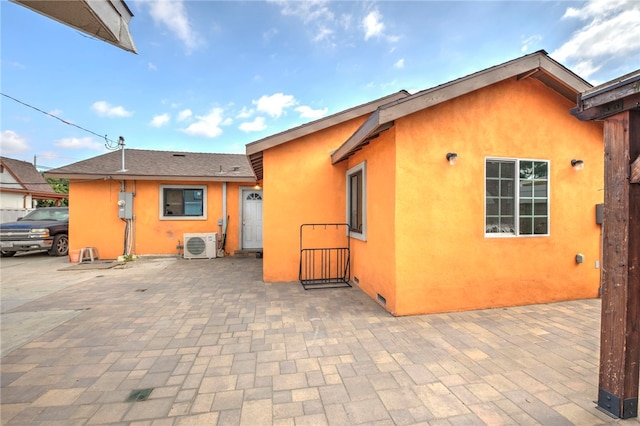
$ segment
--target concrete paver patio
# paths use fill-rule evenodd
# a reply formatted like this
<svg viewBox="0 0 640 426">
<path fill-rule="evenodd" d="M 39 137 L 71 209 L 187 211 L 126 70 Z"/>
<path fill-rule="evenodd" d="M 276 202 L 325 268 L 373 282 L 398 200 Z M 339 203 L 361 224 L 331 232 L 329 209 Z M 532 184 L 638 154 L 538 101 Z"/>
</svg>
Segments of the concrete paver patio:
<svg viewBox="0 0 640 426">
<path fill-rule="evenodd" d="M 1 409 L 2 425 L 46 424 L 218 425 L 411 425 L 571 425 L 638 424 L 637 419 L 615 420 L 595 408 L 597 389 L 600 300 L 587 300 L 490 310 L 395 318 L 357 288 L 305 290 L 298 283 L 264 284 L 261 280 L 262 259 L 234 258 L 190 261 L 164 257 L 133 262 L 123 269 L 52 272 L 54 292 L 3 305 L 3 315 L 56 312 L 71 312 L 51 327 L 34 334 L 1 357 Z M 154 388 L 146 401 L 126 401 L 133 390 Z M 3 261 L 3 300 L 9 274 Z M 56 259 L 56 269 L 69 265 L 65 259 Z"/>
</svg>

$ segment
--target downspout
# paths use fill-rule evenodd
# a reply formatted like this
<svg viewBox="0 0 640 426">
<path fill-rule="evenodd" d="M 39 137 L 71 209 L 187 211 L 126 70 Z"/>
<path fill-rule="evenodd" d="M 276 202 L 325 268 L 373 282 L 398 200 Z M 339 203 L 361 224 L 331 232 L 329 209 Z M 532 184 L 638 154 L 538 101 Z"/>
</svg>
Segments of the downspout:
<svg viewBox="0 0 640 426">
<path fill-rule="evenodd" d="M 222 216 L 223 214 L 222 223 L 222 230 L 226 229 L 227 213 L 227 182 L 223 182 L 222 191 Z"/>
</svg>

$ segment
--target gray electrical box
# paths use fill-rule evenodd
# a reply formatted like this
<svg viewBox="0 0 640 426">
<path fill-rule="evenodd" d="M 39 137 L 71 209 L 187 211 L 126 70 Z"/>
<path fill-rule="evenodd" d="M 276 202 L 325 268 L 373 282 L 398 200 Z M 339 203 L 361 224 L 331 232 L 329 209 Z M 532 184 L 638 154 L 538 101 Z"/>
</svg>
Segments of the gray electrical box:
<svg viewBox="0 0 640 426">
<path fill-rule="evenodd" d="M 604 204 L 600 203 L 602 204 L 596 204 L 596 224 L 603 224 L 604 214 Z"/>
<path fill-rule="evenodd" d="M 119 218 L 124 219 L 133 219 L 133 194 L 129 192 L 120 192 L 118 199 L 118 212 Z"/>
</svg>

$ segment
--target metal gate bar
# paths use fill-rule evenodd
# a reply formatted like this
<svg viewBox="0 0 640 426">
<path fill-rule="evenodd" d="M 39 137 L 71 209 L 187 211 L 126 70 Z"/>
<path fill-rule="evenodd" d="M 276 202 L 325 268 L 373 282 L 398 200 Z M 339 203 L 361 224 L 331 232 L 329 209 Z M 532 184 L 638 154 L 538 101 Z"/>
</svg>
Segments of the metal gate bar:
<svg viewBox="0 0 640 426">
<path fill-rule="evenodd" d="M 300 256 L 299 279 L 304 289 L 324 288 L 352 287 L 349 282 L 350 260 L 350 252 L 349 229 L 347 224 L 333 223 L 328 224 L 303 224 L 300 228 Z M 327 230 L 327 227 L 332 227 L 335 231 L 344 227 L 344 246 L 334 247 L 305 247 L 304 233 L 306 226 L 311 228 L 307 230 Z M 318 238 L 315 238 L 315 244 L 318 245 Z"/>
</svg>

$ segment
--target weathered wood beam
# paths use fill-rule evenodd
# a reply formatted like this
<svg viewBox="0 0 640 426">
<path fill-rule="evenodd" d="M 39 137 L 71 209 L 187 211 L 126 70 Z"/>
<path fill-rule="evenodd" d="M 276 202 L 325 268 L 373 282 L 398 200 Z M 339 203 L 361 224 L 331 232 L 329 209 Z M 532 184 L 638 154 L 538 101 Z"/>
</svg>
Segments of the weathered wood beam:
<svg viewBox="0 0 640 426">
<path fill-rule="evenodd" d="M 631 183 L 630 159 L 640 157 L 640 110 L 629 110 L 606 118 L 604 124 L 605 159 L 604 236 L 603 250 L 601 336 L 598 407 L 616 417 L 623 418 L 637 417 L 638 398 L 640 346 L 640 185 Z"/>
</svg>

